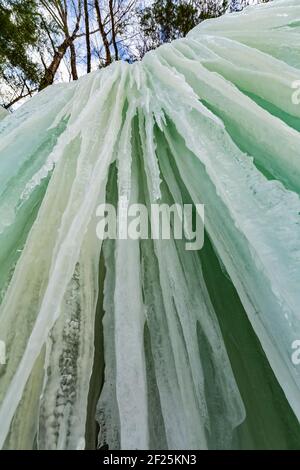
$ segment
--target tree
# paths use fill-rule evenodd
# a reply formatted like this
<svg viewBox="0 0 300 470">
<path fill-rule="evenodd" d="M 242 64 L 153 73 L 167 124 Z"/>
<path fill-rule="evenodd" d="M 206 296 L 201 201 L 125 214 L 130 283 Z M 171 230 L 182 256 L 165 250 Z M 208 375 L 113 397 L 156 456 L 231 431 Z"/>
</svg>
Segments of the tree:
<svg viewBox="0 0 300 470">
<path fill-rule="evenodd" d="M 227 11 L 235 9 L 234 3 L 244 6 L 252 0 L 180 0 L 155 0 L 146 8 L 141 0 L 0 0 L 0 105 L 11 108 L 24 98 L 32 96 L 37 90 L 42 90 L 56 81 L 76 80 L 83 74 L 108 65 L 115 60 L 123 60 L 131 62 L 141 59 L 148 50 L 153 49 L 161 44 L 187 35 L 190 30 L 204 19 L 218 16 Z"/>
<path fill-rule="evenodd" d="M 180 37 L 185 37 L 190 30 L 206 18 L 219 16 L 225 12 L 228 1 L 208 0 L 196 0 L 192 1 L 184 0 L 155 0 L 152 5 L 140 11 L 140 23 L 143 33 L 148 41 L 147 49 L 153 49 L 165 42 L 169 42 Z"/>
<path fill-rule="evenodd" d="M 111 53 L 110 50 L 110 46 L 107 32 L 105 28 L 106 21 L 104 20 L 102 12 L 99 4 L 99 0 L 95 0 L 95 9 L 97 17 L 97 20 L 104 47 L 105 51 L 105 61 L 104 65 L 106 66 L 110 64 L 112 61 Z"/>
<path fill-rule="evenodd" d="M 39 66 L 33 59 L 30 54 L 30 50 L 36 46 L 40 42 L 39 27 L 39 19 L 36 2 L 33 0 L 29 0 L 25 2 L 21 0 L 0 0 L 0 83 L 2 83 L 1 89 L 11 90 L 7 94 L 3 91 L 1 94 L 1 100 L 0 104 L 7 108 L 25 96 L 29 95 L 34 92 L 39 73 Z M 7 98 L 9 102 L 6 102 Z"/>
<path fill-rule="evenodd" d="M 87 71 L 87 73 L 91 73 L 92 61 L 91 49 L 90 32 L 90 25 L 89 10 L 88 1 L 84 0 L 84 11 L 85 27 L 85 31 L 86 51 Z"/>
<path fill-rule="evenodd" d="M 40 2 L 55 23 L 63 38 L 57 48 L 52 40 L 53 54 L 52 59 L 49 65 L 47 67 L 44 62 L 45 69 L 38 89 L 41 90 L 53 83 L 55 78 L 56 73 L 68 49 L 70 48 L 70 53 L 71 71 L 73 80 L 78 80 L 78 75 L 76 61 L 76 50 L 74 44 L 78 34 L 83 13 L 82 9 L 83 5 L 82 0 L 78 0 L 70 2 L 63 0 L 40 0 Z"/>
<path fill-rule="evenodd" d="M 102 47 L 95 51 L 99 58 L 100 66 L 107 66 L 114 60 L 119 60 L 120 56 L 119 50 L 122 50 L 123 56 L 127 55 L 127 56 L 131 61 L 133 59 L 133 55 L 129 52 L 129 48 L 127 42 L 132 37 L 128 27 L 132 24 L 132 19 L 135 15 L 136 7 L 136 0 L 108 0 L 102 1 L 98 0 L 94 0 L 98 28 L 100 35 Z M 103 57 L 102 50 L 104 48 L 104 55 Z"/>
<path fill-rule="evenodd" d="M 114 60 L 123 59 L 133 61 L 136 57 L 130 51 L 130 43 L 132 35 L 129 31 L 131 22 L 135 12 L 136 0 L 0 0 L 0 77 L 1 95 L 0 104 L 8 108 L 13 106 L 22 99 L 54 83 L 58 73 L 62 68 L 66 69 L 70 79 L 77 80 L 82 71 L 78 72 L 78 62 L 86 61 L 86 73 L 92 72 L 93 68 L 107 66 Z M 68 78 L 64 71 L 64 79 Z"/>
</svg>

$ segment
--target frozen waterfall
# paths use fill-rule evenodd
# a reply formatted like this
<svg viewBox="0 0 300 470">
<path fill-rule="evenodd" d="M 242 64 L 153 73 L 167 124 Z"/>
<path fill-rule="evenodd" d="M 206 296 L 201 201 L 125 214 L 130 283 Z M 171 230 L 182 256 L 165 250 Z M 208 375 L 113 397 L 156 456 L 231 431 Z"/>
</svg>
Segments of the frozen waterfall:
<svg viewBox="0 0 300 470">
<path fill-rule="evenodd" d="M 6 347 L 6 363 L 0 366 L 0 447 L 8 449 L 83 449 L 108 444 L 110 449 L 199 449 L 296 448 L 300 446 L 300 367 L 291 360 L 293 342 L 300 339 L 300 101 L 296 103 L 300 73 L 300 5 L 298 0 L 277 0 L 199 24 L 188 36 L 147 54 L 143 61 L 130 65 L 121 61 L 70 84 L 58 84 L 45 89 L 11 115 L 0 117 L 0 339 Z M 205 204 L 205 245 L 201 251 L 185 251 L 183 240 L 100 240 L 96 237 L 97 207 L 104 201 L 116 205 L 121 198 L 148 206 L 154 203 Z"/>
</svg>

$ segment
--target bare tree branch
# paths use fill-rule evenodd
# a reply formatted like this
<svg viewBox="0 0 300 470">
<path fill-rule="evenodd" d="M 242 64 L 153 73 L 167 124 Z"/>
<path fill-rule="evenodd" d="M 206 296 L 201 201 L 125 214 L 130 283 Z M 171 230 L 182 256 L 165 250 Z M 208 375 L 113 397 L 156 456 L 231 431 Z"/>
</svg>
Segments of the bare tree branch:
<svg viewBox="0 0 300 470">
<path fill-rule="evenodd" d="M 115 60 L 118 60 L 119 58 L 118 49 L 116 39 L 115 20 L 113 4 L 113 0 L 109 0 L 109 8 L 111 24 L 112 36 L 112 43 L 114 48 L 115 56 Z"/>
<path fill-rule="evenodd" d="M 84 7 L 85 27 L 86 46 L 87 60 L 87 73 L 91 73 L 91 55 L 90 30 L 89 10 L 88 9 L 88 1 L 84 0 Z"/>
<path fill-rule="evenodd" d="M 98 0 L 95 0 L 94 2 L 96 14 L 100 32 L 104 46 L 105 50 L 106 57 L 105 60 L 105 66 L 109 65 L 112 61 L 110 50 L 110 48 L 107 34 L 105 30 Z"/>
<path fill-rule="evenodd" d="M 76 61 L 76 52 L 75 47 L 73 41 L 70 45 L 70 55 L 71 71 L 73 80 L 78 80 L 77 66 Z"/>
</svg>

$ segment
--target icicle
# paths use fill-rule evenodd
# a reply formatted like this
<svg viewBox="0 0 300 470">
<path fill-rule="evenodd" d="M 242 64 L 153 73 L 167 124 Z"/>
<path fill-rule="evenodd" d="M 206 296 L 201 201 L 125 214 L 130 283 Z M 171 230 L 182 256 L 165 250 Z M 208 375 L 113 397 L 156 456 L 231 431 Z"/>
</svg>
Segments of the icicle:
<svg viewBox="0 0 300 470">
<path fill-rule="evenodd" d="M 300 435 L 300 372 L 291 359 L 293 341 L 300 338 L 300 238 L 299 225 L 300 203 L 300 110 L 292 98 L 297 89 L 300 60 L 300 9 L 298 0 L 275 1 L 202 23 L 185 38 L 151 52 L 138 64 L 116 63 L 70 84 L 50 86 L 12 114 L 0 121 L 0 341 L 5 341 L 7 360 L 0 368 L 0 448 L 81 449 L 95 445 L 95 419 L 99 424 L 98 444 L 113 449 L 225 449 L 245 446 L 244 432 L 254 446 L 273 445 L 272 435 L 265 439 L 264 432 L 257 434 L 249 424 L 249 401 L 244 388 L 247 363 L 232 344 L 239 328 L 224 333 L 228 313 L 220 300 L 230 294 L 251 334 L 254 349 L 262 360 L 262 401 L 276 392 L 281 404 L 267 408 L 279 426 L 280 446 L 293 446 L 290 434 Z M 96 232 L 98 204 L 144 204 L 150 212 L 152 203 L 205 204 L 206 245 L 203 252 L 186 252 L 183 240 L 97 240 Z M 265 408 L 253 400 L 253 410 Z M 206 263 L 215 261 L 208 274 Z M 207 258 L 206 250 L 209 243 L 212 255 Z"/>
</svg>

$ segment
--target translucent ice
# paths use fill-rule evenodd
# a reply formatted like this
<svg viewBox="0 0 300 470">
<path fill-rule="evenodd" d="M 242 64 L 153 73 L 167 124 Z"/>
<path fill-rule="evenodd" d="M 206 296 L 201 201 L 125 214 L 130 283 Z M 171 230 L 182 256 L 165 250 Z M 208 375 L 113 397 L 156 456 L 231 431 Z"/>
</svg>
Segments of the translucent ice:
<svg viewBox="0 0 300 470">
<path fill-rule="evenodd" d="M 300 106 L 293 101 L 294 85 L 300 77 L 300 8 L 298 0 L 279 0 L 199 24 L 186 38 L 161 47 L 134 65 L 119 62 L 72 83 L 51 86 L 0 122 L 0 340 L 6 342 L 7 360 L 0 368 L 0 444 L 2 448 L 81 449 L 109 444 L 110 449 L 160 449 L 295 448 L 299 442 L 300 394 L 300 370 L 291 359 L 293 342 L 300 337 Z M 104 201 L 116 204 L 121 199 L 150 206 L 153 202 L 205 204 L 206 242 L 201 252 L 186 251 L 182 240 L 98 240 L 96 236 L 96 209 Z M 96 419 L 101 429 L 97 437 Z"/>
</svg>

